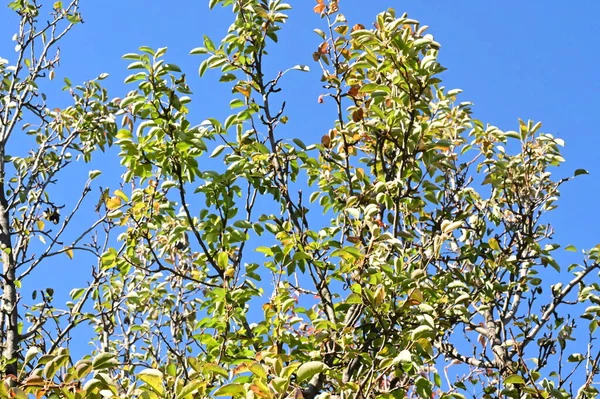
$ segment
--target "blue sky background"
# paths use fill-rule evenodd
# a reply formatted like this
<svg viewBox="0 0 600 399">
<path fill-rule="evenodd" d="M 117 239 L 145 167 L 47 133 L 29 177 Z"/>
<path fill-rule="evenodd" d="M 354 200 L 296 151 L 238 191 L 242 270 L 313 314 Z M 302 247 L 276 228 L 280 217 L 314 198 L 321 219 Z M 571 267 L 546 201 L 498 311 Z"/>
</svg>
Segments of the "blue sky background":
<svg viewBox="0 0 600 399">
<path fill-rule="evenodd" d="M 539 120 L 544 123 L 544 131 L 564 139 L 566 164 L 553 172 L 559 177 L 571 176 L 575 169 L 584 168 L 591 173 L 563 186 L 559 208 L 551 216 L 558 242 L 564 245 L 574 244 L 579 248 L 588 248 L 600 243 L 600 213 L 597 209 L 600 178 L 600 138 L 595 121 L 598 111 L 600 89 L 598 41 L 600 29 L 596 19 L 600 13 L 600 3 L 594 0 L 566 2 L 540 0 L 484 2 L 479 0 L 431 1 L 341 0 L 340 5 L 350 24 L 361 23 L 369 27 L 378 12 L 391 6 L 430 27 L 429 31 L 442 46 L 439 60 L 448 70 L 442 76 L 446 87 L 464 89 L 461 100 L 474 102 L 475 117 L 506 130 L 517 129 L 517 118 Z M 156 0 L 82 0 L 82 10 L 85 23 L 74 30 L 61 44 L 61 68 L 57 71 L 55 81 L 47 85 L 51 107 L 68 105 L 69 96 L 59 91 L 65 75 L 75 84 L 107 72 L 111 75 L 104 82 L 112 97 L 122 97 L 135 87 L 122 84 L 128 73 L 122 54 L 136 51 L 140 45 L 169 48 L 166 58 L 182 68 L 195 95 L 190 117 L 194 125 L 211 116 L 222 120 L 229 114 L 230 86 L 218 83 L 216 72 L 200 80 L 197 71 L 202 58 L 188 55 L 191 49 L 202 45 L 202 35 L 207 34 L 217 43 L 224 35 L 232 19 L 231 11 L 219 8 L 209 13 L 207 0 L 160 1 Z M 307 143 L 318 141 L 334 122 L 331 104 L 317 104 L 317 97 L 321 93 L 318 64 L 314 63 L 311 55 L 321 41 L 311 30 L 326 26 L 313 11 L 314 1 L 292 0 L 289 22 L 281 33 L 279 46 L 272 47 L 269 64 L 272 71 L 283 70 L 297 64 L 308 64 L 313 72 L 288 74 L 282 81 L 283 91 L 279 98 L 286 100 L 290 121 L 283 131 L 287 137 L 299 137 Z M 15 16 L 5 7 L 0 7 L 0 57 L 14 61 L 12 35 L 17 28 Z M 63 276 L 76 279 L 80 272 L 58 273 L 46 269 L 38 278 L 45 283 L 54 283 L 67 291 L 75 285 Z M 115 183 L 122 172 L 112 155 L 102 157 L 104 178 Z M 580 255 L 563 253 L 557 258 L 568 264 L 582 259 Z M 85 166 L 74 172 L 74 176 L 85 178 L 88 171 L 97 166 Z M 74 195 L 68 189 L 78 190 L 80 185 L 71 185 L 62 192 L 65 198 Z M 82 279 L 89 274 L 87 267 L 81 273 Z"/>
</svg>

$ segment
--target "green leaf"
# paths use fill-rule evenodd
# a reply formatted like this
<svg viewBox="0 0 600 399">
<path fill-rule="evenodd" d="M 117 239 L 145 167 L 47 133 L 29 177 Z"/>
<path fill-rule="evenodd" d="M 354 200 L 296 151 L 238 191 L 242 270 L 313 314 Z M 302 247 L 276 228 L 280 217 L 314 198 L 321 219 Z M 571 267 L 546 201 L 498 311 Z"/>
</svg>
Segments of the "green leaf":
<svg viewBox="0 0 600 399">
<path fill-rule="evenodd" d="M 206 35 L 203 36 L 203 41 L 204 45 L 210 52 L 214 52 L 216 49 L 214 44 L 210 38 Z"/>
<path fill-rule="evenodd" d="M 239 221 L 235 221 L 233 225 L 236 227 L 246 229 L 252 228 L 252 223 L 246 220 L 237 220 Z"/>
<path fill-rule="evenodd" d="M 232 73 L 226 73 L 221 76 L 219 80 L 221 82 L 228 82 L 233 81 L 237 79 L 236 75 Z"/>
<path fill-rule="evenodd" d="M 362 298 L 361 296 L 355 293 L 351 293 L 346 300 L 345 303 L 350 304 L 361 304 L 363 303 Z"/>
<path fill-rule="evenodd" d="M 241 99 L 235 98 L 237 99 L 233 99 L 230 103 L 230 108 L 232 109 L 242 107 L 245 105 L 244 101 L 241 100 Z"/>
<path fill-rule="evenodd" d="M 210 155 L 211 158 L 213 158 L 219 155 L 226 147 L 226 145 L 218 145 L 212 152 Z"/>
<path fill-rule="evenodd" d="M 123 59 L 132 60 L 140 60 L 141 58 L 141 56 L 139 54 L 135 53 L 127 53 L 122 56 Z"/>
<path fill-rule="evenodd" d="M 586 175 L 590 173 L 587 170 L 583 169 L 576 169 L 574 173 L 574 175 L 575 177 L 581 175 Z"/>
<path fill-rule="evenodd" d="M 98 170 L 93 170 L 88 173 L 88 176 L 91 181 L 92 180 L 102 174 L 102 171 Z"/>
<path fill-rule="evenodd" d="M 412 355 L 409 351 L 405 349 L 400 352 L 393 360 L 393 364 L 404 363 L 408 363 L 412 362 Z"/>
<path fill-rule="evenodd" d="M 186 385 L 182 387 L 180 391 L 177 394 L 176 399 L 183 399 L 187 396 L 192 394 L 200 388 L 203 384 L 203 382 L 199 380 L 195 379 L 190 382 Z"/>
<path fill-rule="evenodd" d="M 433 334 L 433 330 L 430 326 L 426 325 L 420 325 L 411 331 L 411 339 L 415 340 L 424 337 L 431 337 L 435 334 Z"/>
<path fill-rule="evenodd" d="M 204 60 L 200 65 L 199 70 L 199 75 L 201 78 L 204 74 L 208 66 L 208 60 Z"/>
<path fill-rule="evenodd" d="M 311 378 L 315 375 L 319 373 L 328 368 L 323 362 L 317 361 L 310 361 L 303 364 L 297 369 L 296 374 L 296 382 L 300 383 Z"/>
<path fill-rule="evenodd" d="M 202 365 L 203 369 L 223 376 L 224 377 L 228 377 L 228 371 L 222 367 L 216 364 L 212 363 L 206 363 Z"/>
<path fill-rule="evenodd" d="M 490 238 L 488 241 L 489 246 L 494 250 L 495 250 L 499 251 L 500 249 L 499 243 L 498 243 L 497 239 L 493 238 Z"/>
<path fill-rule="evenodd" d="M 164 66 L 167 71 L 176 72 L 182 72 L 182 71 L 179 66 L 178 66 L 175 64 L 165 64 Z"/>
<path fill-rule="evenodd" d="M 514 374 L 505 378 L 504 381 L 505 384 L 523 384 L 526 382 L 525 381 L 522 376 Z"/>
<path fill-rule="evenodd" d="M 208 50 L 204 47 L 197 47 L 193 49 L 192 49 L 189 54 L 192 55 L 198 55 L 207 54 L 208 52 Z"/>
<path fill-rule="evenodd" d="M 142 46 L 138 48 L 140 49 L 139 50 L 153 56 L 155 55 L 155 53 L 153 49 L 147 46 Z"/>
<path fill-rule="evenodd" d="M 213 396 L 231 396 L 246 395 L 246 390 L 242 384 L 233 383 L 231 384 L 227 384 L 220 387 L 213 392 Z"/>
<path fill-rule="evenodd" d="M 151 389 L 159 395 L 162 396 L 164 395 L 163 377 L 163 373 L 156 369 L 144 369 L 138 373 L 137 378 L 145 382 Z"/>
<path fill-rule="evenodd" d="M 307 148 L 303 141 L 297 138 L 294 138 L 293 141 L 295 144 L 303 150 L 306 150 Z"/>
<path fill-rule="evenodd" d="M 35 356 L 41 352 L 40 348 L 37 346 L 31 346 L 27 351 L 25 355 L 24 364 L 23 362 L 23 367 L 32 360 Z"/>
<path fill-rule="evenodd" d="M 117 366 L 119 363 L 114 354 L 110 353 L 100 353 L 93 359 L 92 364 L 92 368 L 95 370 L 101 370 Z"/>
<path fill-rule="evenodd" d="M 574 353 L 570 355 L 569 354 L 567 361 L 572 362 L 582 362 L 584 359 L 585 361 L 585 356 L 581 353 Z"/>
<path fill-rule="evenodd" d="M 267 374 L 265 370 L 261 364 L 257 362 L 255 362 L 251 364 L 249 368 L 251 372 L 260 378 L 265 379 L 266 381 L 267 375 Z"/>
</svg>

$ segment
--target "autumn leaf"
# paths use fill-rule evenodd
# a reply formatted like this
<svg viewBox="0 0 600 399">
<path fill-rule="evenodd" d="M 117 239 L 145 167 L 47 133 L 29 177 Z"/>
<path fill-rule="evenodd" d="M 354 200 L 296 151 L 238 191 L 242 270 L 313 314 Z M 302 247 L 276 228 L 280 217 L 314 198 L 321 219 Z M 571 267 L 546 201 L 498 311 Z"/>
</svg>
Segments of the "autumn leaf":
<svg viewBox="0 0 600 399">
<path fill-rule="evenodd" d="M 324 135 L 321 140 L 322 145 L 326 148 L 330 148 L 331 142 L 331 137 L 330 139 L 329 135 Z"/>
<path fill-rule="evenodd" d="M 355 24 L 352 28 L 351 32 L 358 31 L 356 30 L 361 30 L 365 29 L 365 26 L 361 24 Z"/>
<path fill-rule="evenodd" d="M 236 91 L 240 93 L 246 97 L 250 97 L 250 90 L 248 87 L 244 87 L 240 85 L 236 85 L 234 88 L 234 91 Z"/>
<path fill-rule="evenodd" d="M 113 210 L 117 208 L 121 205 L 121 198 L 116 196 L 114 196 L 106 200 L 106 206 L 108 210 Z"/>
<path fill-rule="evenodd" d="M 324 5 L 324 0 L 317 0 L 317 4 L 318 3 L 313 9 L 315 13 L 319 14 L 323 13 L 326 8 L 325 3 Z"/>
<path fill-rule="evenodd" d="M 318 48 L 318 53 L 321 54 L 326 54 L 329 46 L 328 42 L 324 42 L 320 44 Z"/>
<path fill-rule="evenodd" d="M 352 115 L 352 120 L 355 122 L 360 122 L 364 117 L 364 110 L 361 108 L 359 108 L 353 112 Z"/>
</svg>

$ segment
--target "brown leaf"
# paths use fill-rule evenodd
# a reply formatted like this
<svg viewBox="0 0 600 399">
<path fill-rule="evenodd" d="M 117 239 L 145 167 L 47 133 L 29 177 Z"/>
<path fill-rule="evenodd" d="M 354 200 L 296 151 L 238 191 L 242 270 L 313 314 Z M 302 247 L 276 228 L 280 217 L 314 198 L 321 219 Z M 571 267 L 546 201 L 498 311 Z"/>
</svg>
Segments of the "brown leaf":
<svg viewBox="0 0 600 399">
<path fill-rule="evenodd" d="M 356 122 L 360 122 L 364 117 L 364 110 L 361 108 L 359 108 L 353 112 L 352 117 L 353 121 Z"/>
<path fill-rule="evenodd" d="M 45 386 L 46 382 L 45 381 L 42 377 L 34 375 L 32 375 L 24 380 L 22 383 L 23 386 L 30 387 L 35 387 L 33 386 L 41 387 Z"/>
<path fill-rule="evenodd" d="M 326 148 L 330 148 L 331 142 L 331 137 L 330 139 L 329 135 L 324 135 L 321 140 L 322 145 Z"/>
<path fill-rule="evenodd" d="M 361 24 L 355 24 L 352 28 L 352 32 L 357 31 L 355 30 L 360 30 L 365 29 L 365 26 Z"/>
<path fill-rule="evenodd" d="M 340 52 L 346 59 L 350 59 L 352 54 L 349 49 L 345 48 L 344 48 L 340 50 Z"/>
<path fill-rule="evenodd" d="M 328 42 L 324 42 L 319 45 L 318 52 L 320 54 L 326 54 L 329 46 Z"/>
<path fill-rule="evenodd" d="M 359 94 L 360 87 L 358 85 L 354 85 L 349 89 L 348 94 L 349 95 L 355 98 L 357 98 Z"/>
</svg>

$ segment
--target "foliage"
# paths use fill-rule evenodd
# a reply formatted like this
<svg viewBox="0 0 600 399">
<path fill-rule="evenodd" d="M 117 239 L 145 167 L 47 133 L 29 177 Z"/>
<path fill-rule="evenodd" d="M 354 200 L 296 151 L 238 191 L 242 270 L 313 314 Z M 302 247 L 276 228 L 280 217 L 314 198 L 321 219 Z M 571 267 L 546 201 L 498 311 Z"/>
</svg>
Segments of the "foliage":
<svg viewBox="0 0 600 399">
<path fill-rule="evenodd" d="M 553 258 L 559 247 L 544 216 L 556 207 L 560 186 L 572 178 L 554 179 L 550 171 L 564 161 L 559 152 L 563 141 L 541 131 L 541 123 L 519 121 L 517 130 L 505 132 L 472 118 L 469 102 L 456 102 L 460 90 L 445 90 L 440 79 L 439 45 L 416 20 L 389 10 L 378 15 L 373 29 L 347 23 L 336 0 L 318 2 L 314 9 L 323 19 L 324 30 L 315 30 L 322 41 L 312 56 L 321 70 L 324 93 L 318 100 L 336 104 L 333 124 L 316 144 L 285 136 L 286 108 L 278 99 L 283 75 L 310 70 L 302 64 L 268 77 L 268 54 L 286 20 L 290 6 L 278 0 L 211 0 L 209 5 L 230 7 L 236 17 L 226 36 L 218 45 L 208 38 L 190 53 L 203 56 L 198 73 L 220 70 L 220 81 L 232 86 L 231 115 L 222 121 L 209 117 L 202 122 L 187 109 L 193 95 L 179 66 L 165 61 L 166 49 L 141 48 L 124 56 L 132 73 L 125 81 L 132 89 L 125 97 L 110 100 L 97 79 L 75 88 L 67 81 L 74 105 L 50 111 L 38 84 L 44 77 L 52 78 L 58 60 L 48 54 L 80 18 L 77 1 L 54 3 L 48 26 L 37 23 L 40 6 L 33 0 L 9 3 L 21 19 L 15 65 L 1 59 L 0 147 L 2 151 L 0 203 L 0 241 L 3 246 L 3 363 L 6 379 L 0 386 L 0 397 L 83 397 L 197 398 L 219 396 L 255 398 L 326 398 L 483 397 L 546 398 L 595 397 L 600 355 L 595 340 L 600 311 L 599 285 L 589 281 L 599 269 L 600 246 L 587 251 L 581 264 L 564 268 Z M 95 153 L 112 145 L 118 147 L 123 181 L 101 191 L 95 222 L 72 226 L 98 172 L 94 171 L 69 213 L 53 197 L 49 186 L 66 183 L 59 176 L 76 158 L 89 163 Z M 83 250 L 95 259 L 89 286 L 74 289 L 65 309 L 55 308 L 52 289 L 38 292 L 44 301 L 28 308 L 21 306 L 18 292 L 29 276 L 53 255 L 73 255 Z M 91 324 L 97 349 L 80 360 L 71 360 L 69 336 L 75 327 L 83 331 Z M 36 141 L 26 156 L 9 155 L 9 141 L 19 126 Z M 75 239 L 67 245 L 62 237 L 69 230 Z M 550 279 L 563 280 L 547 289 Z"/>
</svg>

